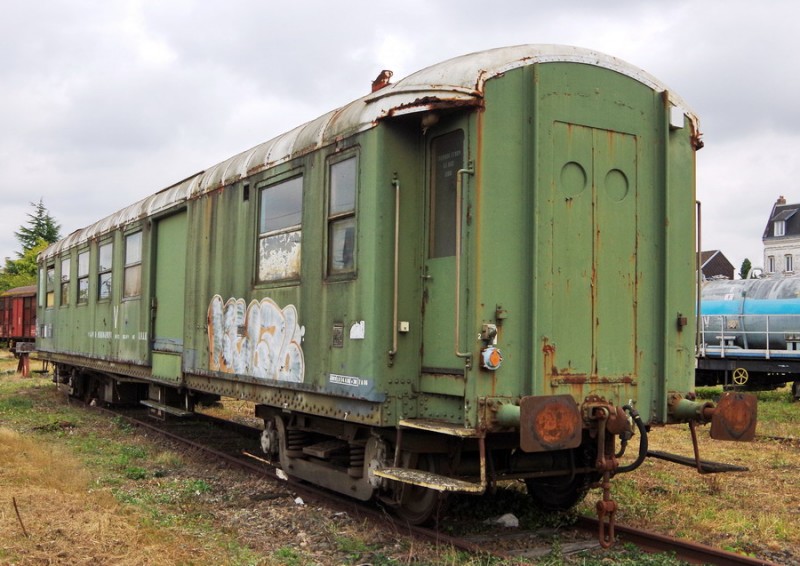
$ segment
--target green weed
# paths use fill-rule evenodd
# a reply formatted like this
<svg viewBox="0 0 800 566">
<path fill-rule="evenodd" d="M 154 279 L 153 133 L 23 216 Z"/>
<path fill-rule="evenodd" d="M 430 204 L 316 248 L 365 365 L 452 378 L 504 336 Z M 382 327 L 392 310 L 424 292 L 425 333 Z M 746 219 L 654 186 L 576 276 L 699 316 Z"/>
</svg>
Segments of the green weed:
<svg viewBox="0 0 800 566">
<path fill-rule="evenodd" d="M 131 433 L 137 429 L 124 417 L 116 416 L 112 418 L 113 425 L 114 424 L 120 432 L 127 433 Z"/>
<path fill-rule="evenodd" d="M 294 549 L 290 547 L 283 547 L 274 552 L 274 557 L 279 560 L 281 564 L 288 566 L 300 566 L 306 563 L 305 562 L 301 555 Z"/>
<path fill-rule="evenodd" d="M 27 398 L 15 397 L 8 397 L 10 398 L 0 399 L 0 413 L 17 413 L 30 411 L 33 407 L 33 401 Z"/>
<path fill-rule="evenodd" d="M 123 472 L 124 477 L 131 480 L 142 480 L 148 478 L 148 471 L 144 468 L 139 467 L 135 466 L 125 468 Z"/>
</svg>

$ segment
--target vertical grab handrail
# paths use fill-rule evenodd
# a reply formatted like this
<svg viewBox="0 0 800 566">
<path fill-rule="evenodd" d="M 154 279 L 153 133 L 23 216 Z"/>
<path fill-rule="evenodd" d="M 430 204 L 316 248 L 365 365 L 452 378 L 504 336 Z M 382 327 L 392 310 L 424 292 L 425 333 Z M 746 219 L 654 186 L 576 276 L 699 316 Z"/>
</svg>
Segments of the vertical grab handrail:
<svg viewBox="0 0 800 566">
<path fill-rule="evenodd" d="M 395 190 L 395 215 L 394 238 L 394 256 L 393 260 L 394 264 L 393 281 L 393 307 L 392 330 L 392 347 L 389 352 L 390 366 L 393 361 L 394 357 L 397 353 L 398 345 L 398 307 L 399 285 L 399 242 L 400 220 L 400 183 L 396 173 L 392 180 L 392 185 Z"/>
<path fill-rule="evenodd" d="M 463 184 L 462 177 L 467 174 L 471 175 L 474 174 L 471 161 L 466 168 L 459 169 L 456 174 L 456 248 L 455 253 L 456 257 L 455 280 L 455 356 L 469 360 L 471 357 L 471 352 L 460 352 L 460 322 L 461 300 L 461 257 L 462 247 L 461 242 L 462 226 L 462 196 Z"/>
<path fill-rule="evenodd" d="M 700 340 L 702 325 L 701 299 L 702 287 L 701 283 L 702 279 L 702 260 L 701 256 L 702 252 L 702 238 L 701 234 L 702 224 L 702 217 L 701 202 L 696 199 L 696 228 L 697 232 L 696 243 L 696 334 L 696 356 L 701 354 L 701 348 L 704 352 L 705 346 L 705 337 L 704 333 L 702 343 Z"/>
</svg>

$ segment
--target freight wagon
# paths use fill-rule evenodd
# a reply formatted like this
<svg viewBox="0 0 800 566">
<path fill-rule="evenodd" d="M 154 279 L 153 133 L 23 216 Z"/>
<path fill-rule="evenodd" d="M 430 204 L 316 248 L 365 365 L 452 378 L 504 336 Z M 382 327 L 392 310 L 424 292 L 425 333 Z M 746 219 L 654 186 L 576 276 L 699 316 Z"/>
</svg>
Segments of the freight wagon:
<svg viewBox="0 0 800 566">
<path fill-rule="evenodd" d="M 712 422 L 712 437 L 743 439 L 753 436 L 756 407 L 742 394 L 726 394 L 717 406 L 693 400 L 694 359 L 695 153 L 701 145 L 697 119 L 686 103 L 656 78 L 620 60 L 593 51 L 563 46 L 519 46 L 475 53 L 437 64 L 391 84 L 385 71 L 365 96 L 169 187 L 70 235 L 41 253 L 38 351 L 57 366 L 57 380 L 69 384 L 71 394 L 110 403 L 141 402 L 160 415 L 192 411 L 197 401 L 222 395 L 251 400 L 264 424 L 262 447 L 288 474 L 361 499 L 379 498 L 415 524 L 431 517 L 445 492 L 483 493 L 502 480 L 524 480 L 534 501 L 548 509 L 569 507 L 584 497 L 587 487 L 602 479 L 601 518 L 611 525 L 615 509 L 608 490 L 610 476 L 635 469 L 647 455 L 646 434 L 652 424 Z M 639 453 L 621 465 L 616 441 L 624 446 L 635 433 L 641 435 Z"/>
<path fill-rule="evenodd" d="M 4 342 L 10 350 L 16 354 L 19 349 L 27 351 L 32 348 L 35 340 L 36 330 L 36 285 L 13 288 L 0 294 L 0 341 Z"/>
</svg>

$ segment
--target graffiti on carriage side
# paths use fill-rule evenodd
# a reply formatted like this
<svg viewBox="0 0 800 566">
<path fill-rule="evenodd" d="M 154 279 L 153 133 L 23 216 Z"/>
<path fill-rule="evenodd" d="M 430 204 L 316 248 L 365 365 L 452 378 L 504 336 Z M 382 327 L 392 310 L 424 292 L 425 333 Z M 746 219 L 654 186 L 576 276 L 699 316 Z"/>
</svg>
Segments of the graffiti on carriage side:
<svg viewBox="0 0 800 566">
<path fill-rule="evenodd" d="M 306 328 L 299 325 L 297 311 L 294 305 L 288 305 L 281 309 L 272 299 L 252 300 L 248 306 L 244 299 L 230 298 L 225 302 L 220 295 L 215 295 L 210 301 L 208 312 L 209 370 L 225 372 L 271 380 L 303 383 L 305 366 L 301 343 Z"/>
</svg>

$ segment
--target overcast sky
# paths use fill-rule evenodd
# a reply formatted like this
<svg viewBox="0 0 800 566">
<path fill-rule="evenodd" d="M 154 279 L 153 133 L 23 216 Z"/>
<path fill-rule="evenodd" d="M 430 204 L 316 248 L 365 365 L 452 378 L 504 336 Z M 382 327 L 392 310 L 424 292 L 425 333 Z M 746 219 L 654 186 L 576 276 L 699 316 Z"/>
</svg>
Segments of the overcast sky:
<svg viewBox="0 0 800 566">
<path fill-rule="evenodd" d="M 698 196 L 703 203 L 703 249 L 721 249 L 737 269 L 746 256 L 756 265 L 763 263 L 761 238 L 771 207 L 779 195 L 800 203 L 800 72 L 796 49 L 800 27 L 800 4 L 792 0 L 755 2 L 734 0 L 680 1 L 487 1 L 318 2 L 147 0 L 5 0 L 0 27 L 0 258 L 14 257 L 20 246 L 13 234 L 27 219 L 40 197 L 66 235 L 156 191 L 367 93 L 371 82 L 382 69 L 393 69 L 395 80 L 434 63 L 469 52 L 524 43 L 574 44 L 616 56 L 653 74 L 682 96 L 699 116 L 706 146 L 698 154 Z"/>
</svg>

